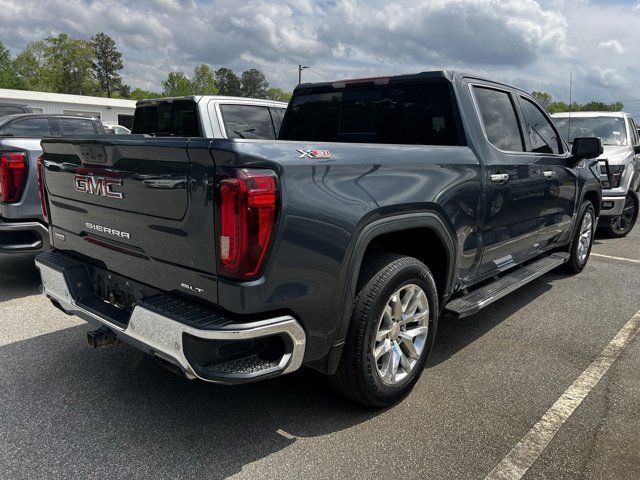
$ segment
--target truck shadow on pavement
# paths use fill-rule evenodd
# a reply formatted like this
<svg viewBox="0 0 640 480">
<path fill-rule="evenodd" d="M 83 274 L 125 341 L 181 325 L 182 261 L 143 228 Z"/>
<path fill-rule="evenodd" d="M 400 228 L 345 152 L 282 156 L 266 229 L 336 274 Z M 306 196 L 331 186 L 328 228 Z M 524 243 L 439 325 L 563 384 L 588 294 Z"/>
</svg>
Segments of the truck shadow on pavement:
<svg viewBox="0 0 640 480">
<path fill-rule="evenodd" d="M 547 274 L 488 306 L 475 315 L 461 319 L 457 319 L 445 314 L 440 318 L 433 352 L 427 364 L 427 368 L 445 361 L 462 349 L 487 333 L 513 314 L 551 289 L 553 281 L 564 277 L 564 275 L 551 273 Z"/>
<path fill-rule="evenodd" d="M 134 478 L 223 478 L 240 472 L 245 465 L 264 458 L 293 444 L 297 437 L 316 437 L 350 428 L 383 413 L 361 407 L 336 393 L 323 375 L 307 369 L 274 380 L 232 387 L 187 381 L 158 367 L 152 358 L 126 345 L 92 351 L 84 346 L 85 333 L 90 327 L 82 325 L 0 347 L 0 400 L 4 410 L 0 420 L 0 461 L 8 478 L 36 477 L 51 478 L 85 477 Z M 519 309 L 551 288 L 550 282 L 560 276 L 547 275 L 515 294 L 489 307 L 479 316 L 462 320 L 442 319 L 430 365 L 441 363 L 489 331 Z"/>
<path fill-rule="evenodd" d="M 41 283 L 39 273 L 35 266 L 35 255 L 14 255 L 0 254 L 0 302 L 33 295 L 40 293 L 39 287 Z"/>
</svg>

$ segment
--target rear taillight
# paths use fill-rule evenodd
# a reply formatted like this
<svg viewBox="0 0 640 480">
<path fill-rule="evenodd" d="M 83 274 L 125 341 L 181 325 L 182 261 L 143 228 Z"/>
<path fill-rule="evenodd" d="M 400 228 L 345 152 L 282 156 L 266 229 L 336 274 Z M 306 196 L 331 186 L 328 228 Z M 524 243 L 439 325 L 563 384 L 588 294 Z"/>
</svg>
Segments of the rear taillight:
<svg viewBox="0 0 640 480">
<path fill-rule="evenodd" d="M 44 184 L 44 165 L 43 161 L 42 156 L 37 159 L 37 169 L 38 189 L 40 198 L 41 208 L 42 213 L 45 223 L 49 223 L 48 209 L 46 192 Z"/>
<path fill-rule="evenodd" d="M 263 265 L 274 233 L 279 199 L 278 184 L 276 174 L 269 170 L 237 169 L 234 176 L 218 176 L 218 255 L 219 263 L 218 273 L 223 276 L 241 279 L 249 279 L 258 275 Z"/>
<path fill-rule="evenodd" d="M 7 203 L 16 203 L 21 199 L 25 184 L 27 169 L 27 159 L 25 153 L 13 152 L 2 152 L 0 155 L 0 201 Z"/>
</svg>

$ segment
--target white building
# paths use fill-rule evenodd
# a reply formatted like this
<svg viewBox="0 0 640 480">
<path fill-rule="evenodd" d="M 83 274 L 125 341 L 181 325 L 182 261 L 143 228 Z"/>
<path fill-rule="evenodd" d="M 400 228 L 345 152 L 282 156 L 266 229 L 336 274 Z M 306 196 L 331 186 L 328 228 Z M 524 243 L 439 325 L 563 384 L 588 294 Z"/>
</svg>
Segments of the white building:
<svg viewBox="0 0 640 480">
<path fill-rule="evenodd" d="M 103 122 L 109 124 L 118 124 L 130 128 L 136 102 L 132 100 L 85 96 L 21 90 L 5 89 L 0 89 L 0 103 L 25 104 L 32 108 L 34 113 L 59 114 L 68 114 L 99 118 Z"/>
</svg>

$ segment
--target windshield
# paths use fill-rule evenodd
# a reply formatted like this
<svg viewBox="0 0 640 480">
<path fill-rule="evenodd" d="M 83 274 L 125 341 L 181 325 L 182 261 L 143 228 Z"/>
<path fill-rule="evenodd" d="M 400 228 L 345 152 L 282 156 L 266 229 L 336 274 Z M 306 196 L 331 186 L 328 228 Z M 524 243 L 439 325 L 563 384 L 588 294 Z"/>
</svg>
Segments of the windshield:
<svg viewBox="0 0 640 480">
<path fill-rule="evenodd" d="M 624 118 L 618 117 L 572 117 L 570 120 L 567 116 L 562 118 L 553 118 L 553 119 L 561 133 L 571 144 L 575 138 L 584 137 L 601 137 L 603 145 L 618 146 L 627 145 L 625 123 Z"/>
<path fill-rule="evenodd" d="M 184 101 L 161 102 L 157 104 L 144 105 L 137 107 L 135 111 L 131 133 L 138 134 L 147 134 L 157 136 L 167 136 L 196 137 L 200 136 L 200 131 L 198 123 L 197 108 L 195 101 L 188 100 Z"/>
<path fill-rule="evenodd" d="M 280 132 L 280 139 L 287 140 L 333 142 L 435 145 L 459 145 L 450 83 L 442 81 L 421 81 L 412 83 L 400 83 L 381 86 L 349 87 L 343 89 L 324 87 L 313 89 L 308 93 L 294 95 Z"/>
</svg>

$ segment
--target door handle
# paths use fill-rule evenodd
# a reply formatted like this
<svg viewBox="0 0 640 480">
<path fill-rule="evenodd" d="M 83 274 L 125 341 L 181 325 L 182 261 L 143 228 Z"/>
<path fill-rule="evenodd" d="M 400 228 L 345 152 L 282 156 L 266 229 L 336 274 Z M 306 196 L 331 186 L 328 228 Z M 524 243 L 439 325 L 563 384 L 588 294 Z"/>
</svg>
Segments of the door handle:
<svg viewBox="0 0 640 480">
<path fill-rule="evenodd" d="M 554 177 L 555 176 L 555 172 L 551 170 L 546 170 L 548 171 L 544 171 L 543 174 L 544 178 L 545 178 L 549 179 Z"/>
<path fill-rule="evenodd" d="M 492 174 L 491 173 L 490 178 L 492 182 L 501 183 L 506 183 L 509 179 L 509 175 L 507 174 Z"/>
</svg>

